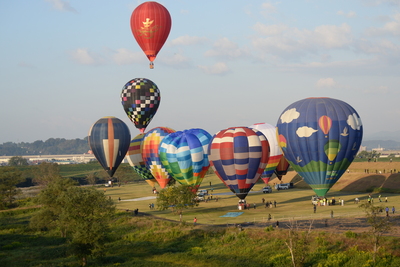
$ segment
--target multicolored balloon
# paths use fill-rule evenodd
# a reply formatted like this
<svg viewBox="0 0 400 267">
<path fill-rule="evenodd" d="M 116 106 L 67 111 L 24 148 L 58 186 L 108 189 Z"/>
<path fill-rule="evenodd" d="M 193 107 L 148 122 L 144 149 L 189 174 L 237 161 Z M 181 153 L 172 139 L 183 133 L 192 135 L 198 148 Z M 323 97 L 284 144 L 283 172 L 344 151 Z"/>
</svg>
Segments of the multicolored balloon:
<svg viewBox="0 0 400 267">
<path fill-rule="evenodd" d="M 209 144 L 212 138 L 212 136 L 206 131 L 202 129 L 191 129 L 189 130 L 180 131 L 167 135 L 161 142 L 159 149 L 159 157 L 163 166 L 164 166 L 169 174 L 177 181 L 181 184 L 191 186 L 196 192 L 210 166 L 207 153 Z"/>
<path fill-rule="evenodd" d="M 135 170 L 137 174 L 143 178 L 150 186 L 154 188 L 157 183 L 156 179 L 153 176 L 147 167 L 143 160 L 142 155 L 142 143 L 144 138 L 144 134 L 139 134 L 131 140 L 129 148 L 126 156 L 129 163 L 131 167 Z"/>
<path fill-rule="evenodd" d="M 163 166 L 159 157 L 159 147 L 162 140 L 169 134 L 175 132 L 175 130 L 165 127 L 157 127 L 150 130 L 145 134 L 144 139 L 142 143 L 142 157 L 147 167 L 151 173 L 157 181 L 161 188 L 165 188 L 171 178 L 169 173 Z"/>
<path fill-rule="evenodd" d="M 282 156 L 282 152 L 278 144 L 278 141 L 276 135 L 276 127 L 266 123 L 258 123 L 250 126 L 249 127 L 249 128 L 256 129 L 262 132 L 267 139 L 269 143 L 270 147 L 270 157 L 267 165 L 264 171 L 261 176 L 261 178 L 264 182 L 267 185 L 276 168 Z"/>
<path fill-rule="evenodd" d="M 279 180 L 282 180 L 282 176 L 287 174 L 288 169 L 290 166 L 290 165 L 284 156 L 282 156 L 279 162 L 274 171 L 275 174 Z"/>
<path fill-rule="evenodd" d="M 167 9 L 162 5 L 156 2 L 151 1 L 149 2 L 145 2 L 138 6 L 132 13 L 130 23 L 132 32 L 137 42 L 150 61 L 150 69 L 154 68 L 153 62 L 167 39 L 170 32 L 172 22 L 171 21 L 171 17 Z"/>
<path fill-rule="evenodd" d="M 287 107 L 281 115 L 277 123 L 279 144 L 283 151 L 284 155 L 292 167 L 299 173 L 315 192 L 319 196 L 324 196 L 342 175 L 347 169 L 357 154 L 362 141 L 363 129 L 361 120 L 355 109 L 343 101 L 330 98 L 308 98 L 296 102 Z"/>
<path fill-rule="evenodd" d="M 88 142 L 89 142 L 89 146 L 96 158 L 108 174 L 111 178 L 112 177 L 128 151 L 131 135 L 130 137 L 130 132 L 126 124 L 118 118 L 112 117 L 103 117 L 93 124 L 89 131 Z"/>
<path fill-rule="evenodd" d="M 241 199 L 245 199 L 248 193 L 261 176 L 269 160 L 269 144 L 267 139 L 260 131 L 246 127 L 233 127 L 221 131 L 215 134 L 208 149 L 209 160 L 214 171 L 224 184 Z"/>
<path fill-rule="evenodd" d="M 155 83 L 148 79 L 144 78 L 135 78 L 126 83 L 122 90 L 121 95 L 121 102 L 125 112 L 130 120 L 134 123 L 135 127 L 139 129 L 141 133 L 144 133 L 146 128 L 153 118 L 157 111 L 160 104 L 161 96 L 160 91 Z"/>
</svg>

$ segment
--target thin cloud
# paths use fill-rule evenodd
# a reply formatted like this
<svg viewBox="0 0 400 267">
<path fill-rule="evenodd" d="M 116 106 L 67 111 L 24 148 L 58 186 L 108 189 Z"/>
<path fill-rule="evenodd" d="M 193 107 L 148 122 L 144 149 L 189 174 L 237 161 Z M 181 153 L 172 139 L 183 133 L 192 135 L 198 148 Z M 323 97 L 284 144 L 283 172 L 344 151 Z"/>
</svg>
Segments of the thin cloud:
<svg viewBox="0 0 400 267">
<path fill-rule="evenodd" d="M 261 6 L 262 10 L 261 12 L 265 14 L 266 13 L 275 13 L 277 12 L 276 8 L 273 4 L 269 3 L 263 3 Z"/>
<path fill-rule="evenodd" d="M 229 39 L 225 37 L 220 39 L 215 42 L 212 49 L 205 52 L 204 56 L 209 57 L 222 57 L 227 59 L 231 59 L 240 57 L 247 54 L 244 50 L 240 49 L 238 45 L 235 43 L 229 40 Z"/>
<path fill-rule="evenodd" d="M 53 8 L 57 10 L 69 12 L 78 13 L 76 9 L 72 7 L 68 1 L 58 0 L 44 0 L 47 2 L 51 4 Z"/>
<path fill-rule="evenodd" d="M 188 45 L 192 45 L 203 44 L 209 41 L 208 40 L 208 39 L 204 37 L 193 36 L 185 35 L 186 36 L 181 36 L 177 38 L 176 38 L 169 43 L 172 45 L 184 45 L 184 46 Z"/>
<path fill-rule="evenodd" d="M 370 6 L 375 6 L 387 4 L 393 6 L 400 6 L 400 0 L 362 0 L 363 3 Z"/>
<path fill-rule="evenodd" d="M 126 65 L 138 62 L 144 62 L 146 57 L 143 53 L 144 52 L 133 52 L 129 50 L 124 48 L 121 48 L 114 51 L 113 52 L 111 57 L 113 61 L 114 62 L 119 65 Z"/>
<path fill-rule="evenodd" d="M 394 14 L 392 20 L 384 24 L 383 27 L 372 27 L 366 30 L 367 35 L 372 36 L 380 36 L 384 35 L 393 36 L 400 36 L 400 13 Z"/>
<path fill-rule="evenodd" d="M 353 39 L 350 26 L 344 23 L 340 26 L 332 25 L 322 25 L 317 27 L 313 30 L 301 30 L 297 28 L 291 28 L 284 25 L 274 25 L 274 26 L 257 23 L 253 28 L 259 35 L 252 40 L 253 46 L 265 53 L 283 58 L 287 58 L 300 57 L 309 54 L 314 54 L 323 49 L 344 49 L 349 47 L 352 43 Z"/>
<path fill-rule="evenodd" d="M 378 94 L 380 95 L 389 93 L 389 88 L 386 86 L 381 85 L 381 86 L 371 88 L 371 89 L 364 90 L 364 93 L 369 94 Z"/>
<path fill-rule="evenodd" d="M 337 12 L 338 15 L 343 16 L 349 18 L 355 18 L 357 15 L 355 12 L 351 11 L 347 13 L 345 13 L 345 12 L 341 10 Z"/>
<path fill-rule="evenodd" d="M 22 61 L 18 63 L 18 66 L 24 68 L 34 68 L 35 66 L 29 63 Z"/>
<path fill-rule="evenodd" d="M 70 55 L 73 61 L 79 64 L 84 65 L 98 65 L 103 63 L 104 61 L 105 60 L 98 55 L 97 55 L 91 52 L 89 52 L 89 50 L 85 48 L 79 48 L 70 52 Z"/>
<path fill-rule="evenodd" d="M 329 88 L 333 87 L 337 84 L 334 80 L 333 78 L 322 78 L 318 80 L 316 84 L 317 88 Z"/>
<path fill-rule="evenodd" d="M 192 68 L 193 66 L 192 61 L 181 53 L 176 53 L 172 56 L 163 56 L 163 57 L 159 59 L 159 61 L 166 65 L 168 65 L 177 69 L 183 69 Z"/>
<path fill-rule="evenodd" d="M 229 73 L 230 71 L 229 67 L 224 63 L 222 62 L 218 62 L 211 66 L 198 66 L 201 70 L 207 74 L 218 75 L 223 75 Z"/>
</svg>

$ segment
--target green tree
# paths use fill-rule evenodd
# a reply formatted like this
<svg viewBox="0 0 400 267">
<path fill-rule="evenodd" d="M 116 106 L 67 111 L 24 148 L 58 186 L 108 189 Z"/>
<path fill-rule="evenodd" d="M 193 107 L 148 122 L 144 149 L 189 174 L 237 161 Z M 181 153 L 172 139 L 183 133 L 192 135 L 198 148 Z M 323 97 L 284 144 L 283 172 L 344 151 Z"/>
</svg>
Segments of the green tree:
<svg viewBox="0 0 400 267">
<path fill-rule="evenodd" d="M 19 193 L 20 195 L 21 190 L 16 187 L 17 184 L 23 182 L 24 180 L 21 175 L 22 175 L 20 171 L 19 171 L 14 167 L 0 167 L 0 208 L 11 207 L 13 206 L 15 199 L 15 198 Z"/>
<path fill-rule="evenodd" d="M 35 229 L 45 230 L 47 228 L 59 229 L 62 237 L 67 238 L 70 251 L 82 260 L 82 265 L 86 265 L 87 257 L 101 252 L 106 241 L 110 221 L 115 213 L 115 204 L 101 192 L 92 187 L 84 187 L 74 186 L 75 181 L 65 178 L 58 178 L 50 183 L 42 190 L 37 199 L 39 203 L 43 206 L 40 212 L 34 215 L 30 222 L 30 226 Z"/>
<path fill-rule="evenodd" d="M 98 177 L 97 179 L 96 172 L 92 172 L 88 174 L 87 174 L 85 178 L 85 179 L 87 182 L 89 184 L 94 186 L 96 184 Z"/>
<path fill-rule="evenodd" d="M 74 187 L 69 187 L 60 197 L 61 202 L 63 203 L 62 214 L 65 221 L 68 221 L 68 232 L 71 233 L 68 237 L 71 252 L 82 260 L 82 266 L 86 265 L 87 257 L 94 254 L 101 253 L 107 239 L 107 234 L 109 231 L 109 223 L 115 212 L 115 204 L 101 192 L 94 188 Z"/>
<path fill-rule="evenodd" d="M 9 159 L 8 164 L 10 166 L 25 166 L 29 165 L 28 161 L 27 159 L 22 157 L 23 156 L 14 156 Z"/>
<path fill-rule="evenodd" d="M 52 181 L 56 179 L 61 177 L 60 174 L 60 169 L 58 164 L 56 163 L 52 163 L 44 162 L 35 167 L 33 182 L 41 186 L 45 186 L 49 184 Z"/>
<path fill-rule="evenodd" d="M 160 191 L 157 197 L 157 205 L 159 210 L 166 210 L 171 208 L 173 212 L 180 213 L 184 209 L 192 208 L 198 204 L 194 201 L 195 196 L 196 198 L 196 194 L 193 190 L 192 191 L 193 187 L 185 185 L 180 185 L 176 187 L 168 187 Z"/>
<path fill-rule="evenodd" d="M 121 186 L 121 184 L 125 184 L 129 182 L 139 178 L 139 177 L 135 172 L 132 167 L 127 164 L 121 164 L 118 168 L 114 176 L 117 180 L 118 187 L 119 186 Z"/>
<path fill-rule="evenodd" d="M 376 206 L 372 203 L 365 203 L 358 206 L 364 210 L 368 224 L 371 226 L 370 231 L 370 237 L 372 238 L 373 250 L 373 261 L 375 262 L 377 253 L 380 247 L 381 240 L 383 234 L 391 230 L 392 224 L 390 221 L 388 216 L 382 216 L 380 213 L 384 212 L 384 207 L 380 205 L 381 206 Z"/>
<path fill-rule="evenodd" d="M 42 205 L 42 209 L 37 213 L 33 216 L 30 222 L 30 227 L 36 229 L 40 230 L 53 229 L 57 229 L 60 231 L 61 237 L 66 237 L 68 228 L 68 219 L 63 214 L 63 207 L 64 203 L 59 197 L 71 187 L 76 185 L 78 183 L 69 178 L 57 177 L 49 183 L 47 185 L 38 195 L 35 200 L 38 204 Z"/>
</svg>

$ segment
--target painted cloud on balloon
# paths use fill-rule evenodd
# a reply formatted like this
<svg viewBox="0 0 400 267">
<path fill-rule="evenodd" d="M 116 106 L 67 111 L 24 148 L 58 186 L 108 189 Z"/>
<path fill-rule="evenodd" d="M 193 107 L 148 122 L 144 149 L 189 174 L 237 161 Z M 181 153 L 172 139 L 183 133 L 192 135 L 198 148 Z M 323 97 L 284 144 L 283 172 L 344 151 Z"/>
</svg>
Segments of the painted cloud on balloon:
<svg viewBox="0 0 400 267">
<path fill-rule="evenodd" d="M 354 130 L 360 130 L 360 128 L 362 125 L 362 123 L 360 118 L 356 113 L 352 113 L 354 114 L 349 115 L 347 120 L 347 124 Z"/>
<path fill-rule="evenodd" d="M 296 108 L 294 108 L 286 111 L 282 114 L 280 118 L 282 123 L 289 123 L 294 120 L 298 118 L 299 118 L 300 114 L 301 113 L 297 112 Z"/>
<path fill-rule="evenodd" d="M 296 130 L 296 134 L 300 137 L 310 137 L 313 133 L 319 131 L 310 127 L 304 126 L 303 127 L 300 127 Z"/>
</svg>

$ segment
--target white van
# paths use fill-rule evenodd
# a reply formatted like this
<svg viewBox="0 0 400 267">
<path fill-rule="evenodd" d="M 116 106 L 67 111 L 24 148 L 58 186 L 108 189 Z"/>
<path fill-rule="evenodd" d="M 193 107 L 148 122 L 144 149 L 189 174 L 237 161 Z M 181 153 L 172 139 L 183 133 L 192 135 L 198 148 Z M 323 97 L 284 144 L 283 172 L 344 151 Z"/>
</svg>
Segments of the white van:
<svg viewBox="0 0 400 267">
<path fill-rule="evenodd" d="M 288 183 L 284 184 L 276 184 L 275 187 L 276 190 L 285 190 L 290 188 L 290 184 Z"/>
</svg>

